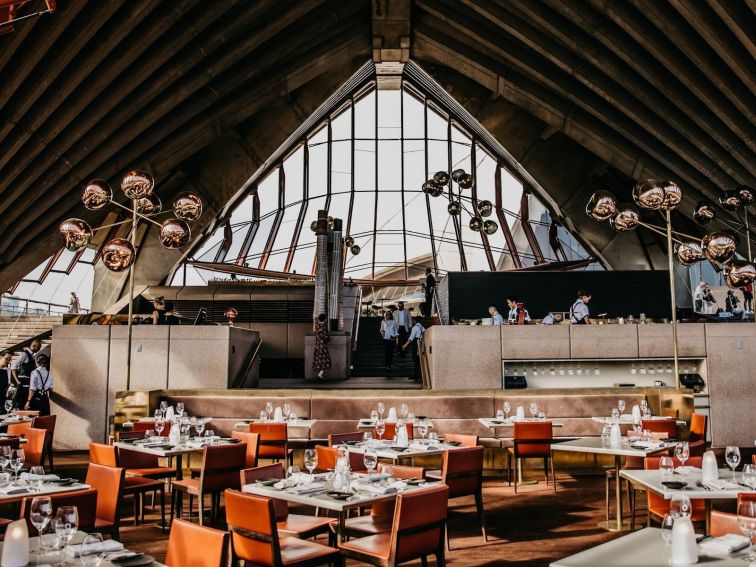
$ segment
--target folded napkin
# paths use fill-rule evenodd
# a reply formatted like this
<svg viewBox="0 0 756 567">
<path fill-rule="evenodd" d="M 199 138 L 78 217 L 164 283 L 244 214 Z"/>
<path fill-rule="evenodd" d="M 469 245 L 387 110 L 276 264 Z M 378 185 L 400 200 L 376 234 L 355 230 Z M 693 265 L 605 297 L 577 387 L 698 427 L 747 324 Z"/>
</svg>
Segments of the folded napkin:
<svg viewBox="0 0 756 567">
<path fill-rule="evenodd" d="M 10 483 L 4 486 L 0 486 L 0 494 L 11 495 L 17 495 L 28 494 L 36 491 L 36 489 L 32 489 L 29 487 L 21 487 L 17 486 L 12 483 Z"/>
<path fill-rule="evenodd" d="M 397 421 L 397 415 L 395 407 L 390 407 L 389 410 L 388 416 L 386 420 L 386 422 L 391 423 L 396 423 Z"/>
<path fill-rule="evenodd" d="M 709 538 L 700 543 L 700 549 L 705 552 L 716 554 L 728 554 L 731 549 L 747 543 L 747 539 L 744 535 L 731 534 L 727 534 L 722 536 Z"/>
<path fill-rule="evenodd" d="M 315 482 L 311 483 L 301 484 L 300 485 L 293 487 L 292 491 L 298 494 L 303 495 L 312 493 L 322 491 L 326 489 L 325 483 L 321 482 Z"/>
<path fill-rule="evenodd" d="M 680 466 L 675 469 L 678 472 L 686 474 L 698 473 L 702 472 L 700 468 L 695 467 L 691 466 Z"/>
<path fill-rule="evenodd" d="M 99 546 L 103 553 L 115 553 L 124 550 L 124 545 L 117 541 L 110 539 L 102 541 L 102 544 L 87 544 L 85 547 L 84 544 L 71 544 L 67 546 L 65 553 L 70 557 L 80 557 L 83 551 L 86 553 L 92 551 L 95 546 Z"/>
<path fill-rule="evenodd" d="M 53 474 L 46 474 L 42 476 L 42 481 L 45 482 L 60 481 L 60 476 Z M 20 474 L 20 480 L 30 480 L 31 476 L 29 472 L 24 472 Z M 34 480 L 39 480 L 38 478 Z"/>
<path fill-rule="evenodd" d="M 361 482 L 377 482 L 387 480 L 392 478 L 392 475 L 384 473 L 378 473 L 370 475 L 363 474 L 359 475 Z"/>
<path fill-rule="evenodd" d="M 173 419 L 174 415 L 174 410 L 173 406 L 170 406 L 165 410 L 164 415 L 164 420 L 166 421 L 170 421 Z"/>
<path fill-rule="evenodd" d="M 719 490 L 740 490 L 742 487 L 735 483 L 724 479 L 713 479 L 702 482 L 703 486 L 710 489 Z"/>
<path fill-rule="evenodd" d="M 405 482 L 401 481 L 395 481 L 388 484 L 379 484 L 363 482 L 352 482 L 352 488 L 359 492 L 363 492 L 375 495 L 381 495 L 392 494 L 402 490 L 407 486 Z"/>
<path fill-rule="evenodd" d="M 638 440 L 632 442 L 632 446 L 635 447 L 653 449 L 657 449 L 666 447 L 665 443 L 657 441 L 644 441 Z"/>
<path fill-rule="evenodd" d="M 632 421 L 634 415 L 625 413 L 620 415 L 620 420 L 625 421 Z"/>
</svg>

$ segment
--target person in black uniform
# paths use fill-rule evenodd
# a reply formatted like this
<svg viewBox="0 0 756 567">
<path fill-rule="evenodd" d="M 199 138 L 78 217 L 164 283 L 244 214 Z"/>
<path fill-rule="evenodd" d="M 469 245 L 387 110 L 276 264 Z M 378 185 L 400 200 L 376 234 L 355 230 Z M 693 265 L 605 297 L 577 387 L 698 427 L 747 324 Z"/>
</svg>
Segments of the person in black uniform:
<svg viewBox="0 0 756 567">
<path fill-rule="evenodd" d="M 4 403 L 6 398 L 9 386 L 13 383 L 13 377 L 11 364 L 12 358 L 12 352 L 6 351 L 0 355 L 0 404 Z"/>
<path fill-rule="evenodd" d="M 31 374 L 36 367 L 36 363 L 34 357 L 41 347 L 41 342 L 38 340 L 33 340 L 29 347 L 24 347 L 16 363 L 13 373 L 14 384 L 16 388 L 16 393 L 14 397 L 14 409 L 23 409 L 27 400 Z"/>
<path fill-rule="evenodd" d="M 165 312 L 162 324 L 160 322 L 157 324 L 174 325 L 179 325 L 180 321 L 178 317 L 174 313 L 174 303 L 168 300 L 164 302 Z"/>
<path fill-rule="evenodd" d="M 433 298 L 436 287 L 436 281 L 433 275 L 430 266 L 425 271 L 425 281 L 423 285 L 425 296 L 425 303 L 424 314 L 429 317 L 432 313 Z"/>
<path fill-rule="evenodd" d="M 419 353 L 419 341 L 422 337 L 425 328 L 422 325 L 422 318 L 418 316 L 419 317 L 414 317 L 414 323 L 408 339 L 401 347 L 404 352 L 408 346 L 412 345 L 412 354 L 414 365 L 414 370 L 413 375 L 410 380 L 421 381 L 421 371 Z"/>
<path fill-rule="evenodd" d="M 153 302 L 154 308 L 152 316 L 152 325 L 161 325 L 165 324 L 165 309 L 164 300 L 163 296 L 158 296 Z"/>
<path fill-rule="evenodd" d="M 25 410 L 34 410 L 39 411 L 40 416 L 50 416 L 50 404 L 49 397 L 53 388 L 53 378 L 49 371 L 49 360 L 47 356 L 43 354 L 39 354 L 36 358 L 36 362 L 37 368 L 32 372 L 27 400 L 25 406 Z"/>
</svg>

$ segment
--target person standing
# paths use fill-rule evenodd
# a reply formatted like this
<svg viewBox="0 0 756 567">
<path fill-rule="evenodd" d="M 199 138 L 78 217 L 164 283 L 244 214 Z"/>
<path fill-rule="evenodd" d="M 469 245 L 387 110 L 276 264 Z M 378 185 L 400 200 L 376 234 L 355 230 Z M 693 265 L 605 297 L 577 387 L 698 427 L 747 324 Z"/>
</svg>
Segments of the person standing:
<svg viewBox="0 0 756 567">
<path fill-rule="evenodd" d="M 504 321 L 503 316 L 499 313 L 497 307 L 493 304 L 488 307 L 488 312 L 493 320 L 493 326 L 504 326 Z"/>
<path fill-rule="evenodd" d="M 320 314 L 315 324 L 315 345 L 313 357 L 313 370 L 317 373 L 317 377 L 322 380 L 325 380 L 324 372 L 332 367 L 330 355 L 328 348 L 329 336 L 327 327 L 326 314 Z"/>
<path fill-rule="evenodd" d="M 164 325 L 180 325 L 180 321 L 178 317 L 174 313 L 174 303 L 171 301 L 164 301 Z"/>
<path fill-rule="evenodd" d="M 753 311 L 753 284 L 749 282 L 749 284 L 741 288 L 740 289 L 743 295 L 744 310 L 749 311 Z"/>
<path fill-rule="evenodd" d="M 693 293 L 694 307 L 694 313 L 703 313 L 703 297 L 705 285 L 704 281 L 700 281 Z"/>
<path fill-rule="evenodd" d="M 506 300 L 509 310 L 507 324 L 526 324 L 531 322 L 531 320 L 528 311 L 525 309 L 524 304 L 519 301 L 518 297 L 514 295 L 509 295 Z"/>
<path fill-rule="evenodd" d="M 1 399 L 3 404 L 7 395 L 9 386 L 13 383 L 13 378 L 11 365 L 12 357 L 12 352 L 6 351 L 0 355 L 0 401 Z"/>
<path fill-rule="evenodd" d="M 414 324 L 411 330 L 408 340 L 402 346 L 402 350 L 406 350 L 410 346 L 412 346 L 412 354 L 414 365 L 413 375 L 410 379 L 417 381 L 421 381 L 421 373 L 419 353 L 419 342 L 425 329 L 421 324 L 422 318 L 418 316 L 414 318 Z"/>
<path fill-rule="evenodd" d="M 424 314 L 428 316 L 432 315 L 433 298 L 436 287 L 436 281 L 433 275 L 430 266 L 425 271 L 425 281 L 423 285 L 425 296 L 425 310 Z"/>
<path fill-rule="evenodd" d="M 80 304 L 79 299 L 76 294 L 76 293 L 72 291 L 69 303 L 69 307 L 68 312 L 70 314 L 79 314 L 80 310 Z"/>
<path fill-rule="evenodd" d="M 392 313 L 389 309 L 381 322 L 380 333 L 383 339 L 385 355 L 385 362 L 386 370 L 391 370 L 393 367 L 393 359 L 394 351 L 396 348 L 396 342 L 398 334 L 396 322 L 393 317 Z"/>
<path fill-rule="evenodd" d="M 39 354 L 36 358 L 36 369 L 32 372 L 26 405 L 24 406 L 26 410 L 34 410 L 39 411 L 39 416 L 50 416 L 50 404 L 49 397 L 53 387 L 53 378 L 49 370 L 49 360 L 47 356 L 43 354 Z"/>
<path fill-rule="evenodd" d="M 15 368 L 13 370 L 13 377 L 16 390 L 14 398 L 14 408 L 18 409 L 22 409 L 26 403 L 28 394 L 31 374 L 36 367 L 34 357 L 41 347 L 41 343 L 37 338 L 31 342 L 30 347 L 24 347 L 16 362 Z"/>
<path fill-rule="evenodd" d="M 398 308 L 395 314 L 395 319 L 397 330 L 399 345 L 403 345 L 407 340 L 411 326 L 411 317 L 409 311 L 404 308 L 404 302 L 398 302 Z M 406 356 L 406 352 L 400 349 L 400 354 L 402 357 Z"/>
<path fill-rule="evenodd" d="M 591 299 L 591 295 L 585 290 L 578 291 L 578 298 L 573 304 L 570 309 L 570 318 L 571 324 L 590 324 L 590 316 L 588 304 Z"/>
<path fill-rule="evenodd" d="M 152 316 L 152 325 L 161 325 L 165 324 L 165 309 L 164 300 L 163 296 L 158 296 L 153 302 L 154 309 Z"/>
</svg>

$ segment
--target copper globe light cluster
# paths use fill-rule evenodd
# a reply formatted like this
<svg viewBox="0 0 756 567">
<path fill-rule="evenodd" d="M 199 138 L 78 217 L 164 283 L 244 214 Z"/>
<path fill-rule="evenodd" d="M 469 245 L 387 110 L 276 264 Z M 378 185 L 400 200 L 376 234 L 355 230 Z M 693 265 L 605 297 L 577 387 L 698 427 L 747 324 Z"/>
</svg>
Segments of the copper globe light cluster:
<svg viewBox="0 0 756 567">
<path fill-rule="evenodd" d="M 493 212 L 493 204 L 487 200 L 476 201 L 470 196 L 465 195 L 463 191 L 472 189 L 475 183 L 474 177 L 462 169 L 455 169 L 450 174 L 445 171 L 438 171 L 422 185 L 422 191 L 431 197 L 436 198 L 442 196 L 446 192 L 448 200 L 447 211 L 451 216 L 460 216 L 464 210 L 471 216 L 468 225 L 472 231 L 490 235 L 495 234 L 499 228 L 497 223 L 489 218 Z M 465 206 L 465 201 L 469 201 L 470 209 Z M 457 187 L 456 193 L 454 187 L 455 183 Z M 446 191 L 447 186 L 450 190 Z"/>
</svg>

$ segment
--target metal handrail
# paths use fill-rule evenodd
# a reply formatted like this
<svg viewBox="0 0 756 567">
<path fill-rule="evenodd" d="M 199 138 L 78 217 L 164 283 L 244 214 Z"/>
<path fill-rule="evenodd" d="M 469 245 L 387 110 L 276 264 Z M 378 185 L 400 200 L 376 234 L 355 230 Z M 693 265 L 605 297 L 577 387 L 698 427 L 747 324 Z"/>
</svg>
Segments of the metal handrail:
<svg viewBox="0 0 756 567">
<path fill-rule="evenodd" d="M 65 314 L 70 306 L 56 303 L 41 301 L 4 294 L 2 296 L 2 306 L 0 307 L 0 311 L 16 313 L 32 313 L 38 315 L 44 313 L 45 309 L 29 309 L 29 303 L 36 304 L 47 307 L 46 312 L 48 315 L 57 314 Z M 25 306 L 23 309 L 14 305 L 10 306 L 5 303 L 5 300 L 14 300 L 24 302 Z M 51 307 L 59 307 L 67 310 L 63 312 L 53 312 Z M 84 308 L 80 308 L 81 313 L 89 313 L 89 310 Z"/>
<path fill-rule="evenodd" d="M 258 342 L 256 347 L 252 353 L 251 357 L 244 370 L 237 379 L 231 387 L 232 389 L 241 388 L 241 387 L 255 362 L 258 357 L 262 344 L 262 338 Z"/>
<path fill-rule="evenodd" d="M 359 334 L 360 324 L 360 320 L 362 313 L 362 288 L 358 286 L 358 295 L 354 310 L 355 310 L 353 321 L 354 321 L 353 326 L 352 349 L 356 351 Z"/>
<path fill-rule="evenodd" d="M 52 329 L 41 332 L 35 336 L 31 337 L 20 342 L 7 348 L 3 349 L 2 348 L 3 352 L 10 352 L 14 353 L 30 345 L 33 341 L 37 340 L 42 341 L 52 337 Z"/>
</svg>

